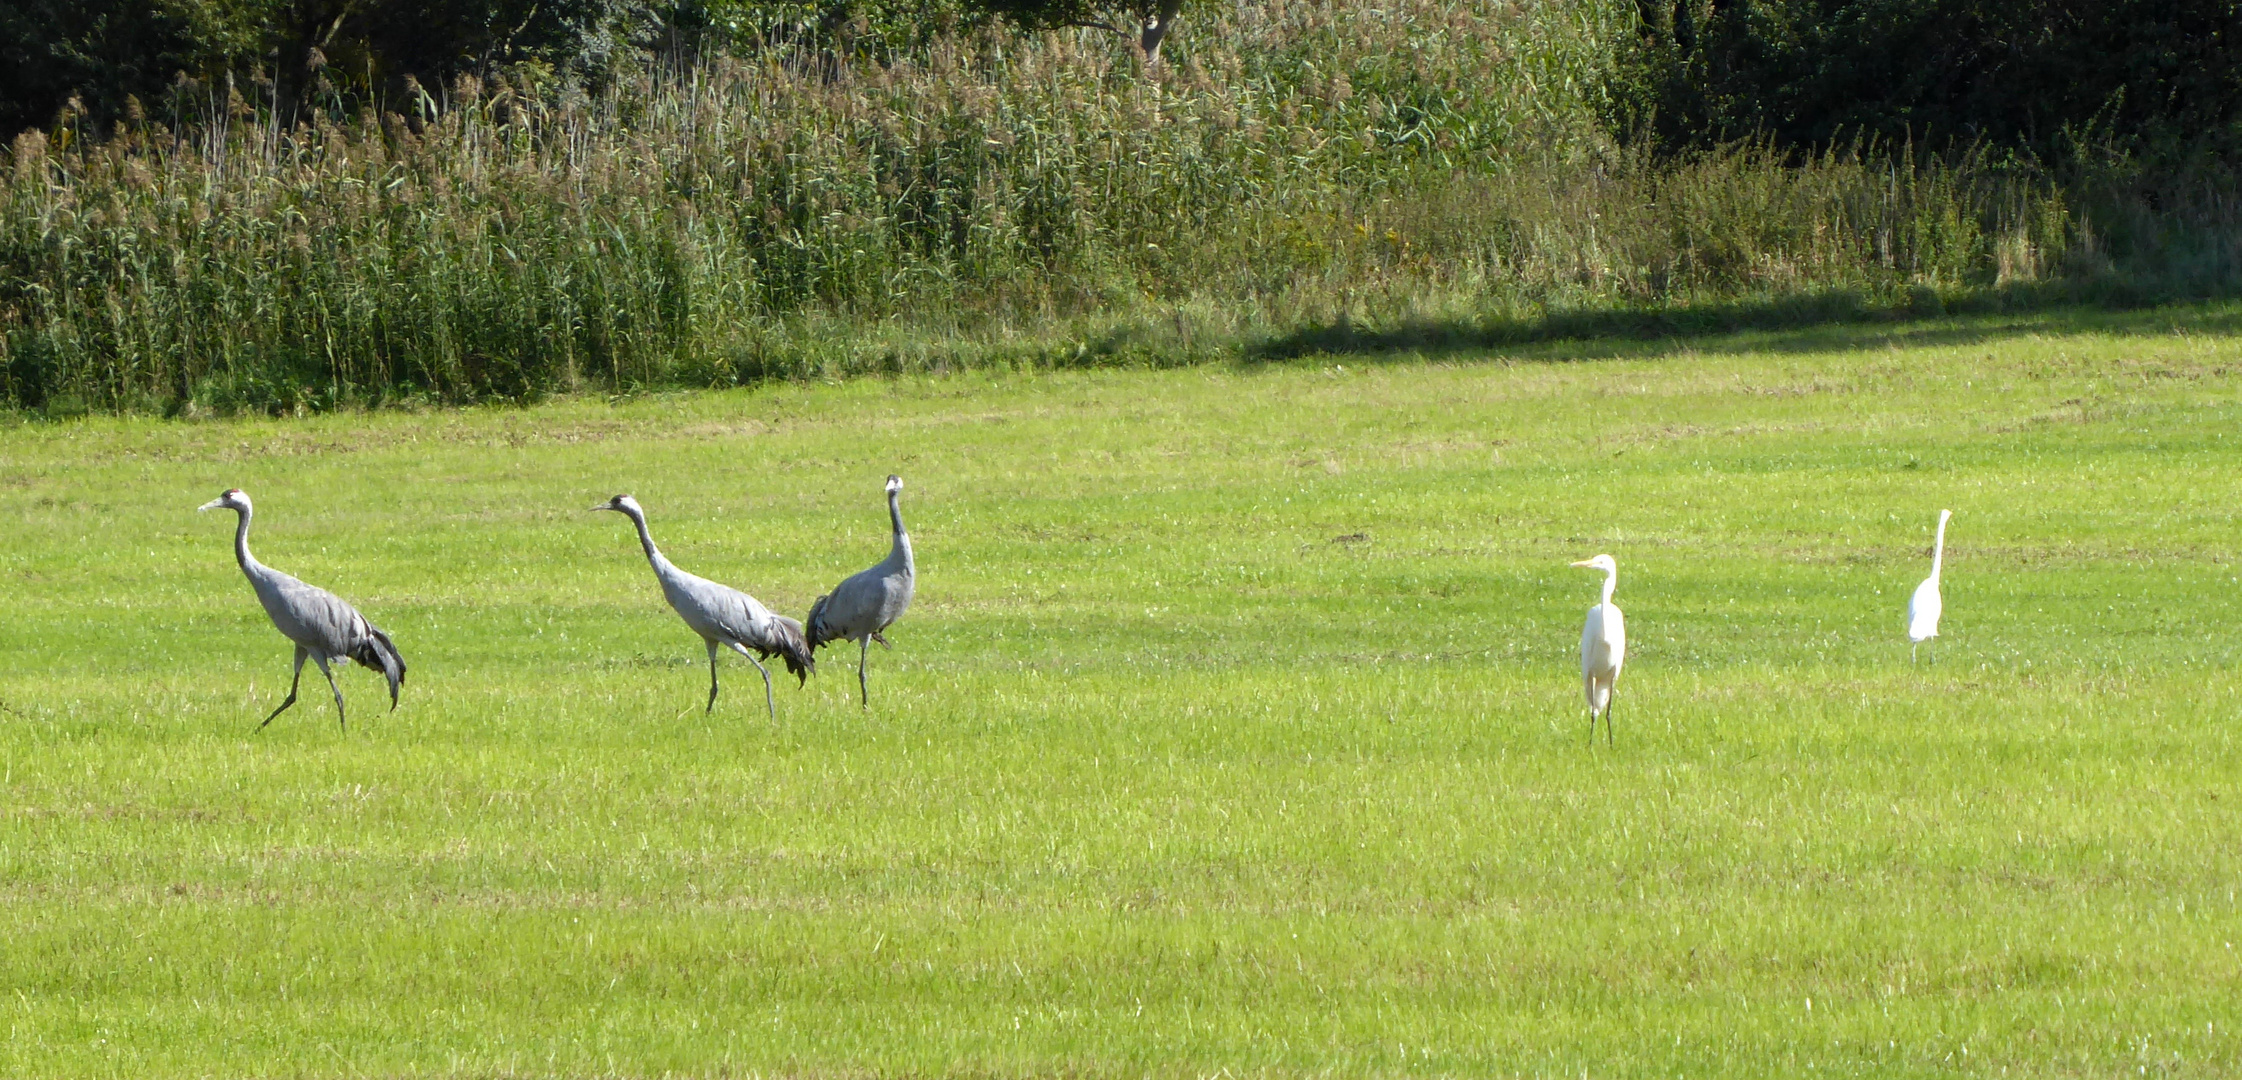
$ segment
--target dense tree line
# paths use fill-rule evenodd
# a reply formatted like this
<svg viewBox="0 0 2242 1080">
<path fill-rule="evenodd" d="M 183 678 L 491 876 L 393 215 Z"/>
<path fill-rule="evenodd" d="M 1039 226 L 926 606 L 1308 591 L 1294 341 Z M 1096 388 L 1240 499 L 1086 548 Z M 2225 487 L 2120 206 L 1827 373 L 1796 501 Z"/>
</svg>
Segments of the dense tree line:
<svg viewBox="0 0 2242 1080">
<path fill-rule="evenodd" d="M 569 79 L 595 83 L 629 64 L 679 59 L 709 49 L 739 52 L 809 42 L 820 48 L 875 49 L 906 46 L 957 27 L 1000 20 L 1021 28 L 1103 26 L 1126 34 L 1153 53 L 1179 13 L 1180 0 L 0 0 L 0 133 L 77 121 L 101 126 L 172 99 L 178 87 L 206 88 L 300 120 L 376 104 L 408 111 L 415 87 L 443 87 L 459 74 L 526 65 Z"/>
<path fill-rule="evenodd" d="M 0 0 L 0 129 L 14 131 L 76 118 L 102 126 L 139 108 L 155 108 L 181 86 L 206 86 L 297 118 L 319 106 L 350 108 L 375 98 L 406 96 L 409 77 L 440 87 L 455 74 L 496 63 L 539 62 L 596 76 L 625 51 L 656 41 L 665 13 L 643 0 Z"/>
<path fill-rule="evenodd" d="M 1935 148 L 1975 142 L 2058 155 L 2083 135 L 2149 145 L 2230 148 L 2242 113 L 2242 0 L 1638 0 L 1638 33 L 1613 66 L 1612 116 L 1622 133 L 1649 135 L 1670 150 L 1756 137 L 1791 147 L 1822 147 L 1863 138 Z M 376 103 L 408 112 L 414 86 L 444 87 L 458 74 L 525 65 L 594 83 L 627 64 L 715 49 L 739 52 L 809 41 L 821 48 L 895 48 L 959 27 L 997 20 L 1022 29 L 1088 25 L 1111 29 L 1155 56 L 1180 13 L 1182 0 L 0 0 L 0 132 L 51 126 L 63 118 L 101 125 L 170 99 L 178 86 L 210 88 L 299 120 Z"/>
<path fill-rule="evenodd" d="M 2063 156 L 2082 138 L 2123 143 L 2127 150 L 2232 149 L 2242 112 L 2242 3 L 2224 0 L 1639 0 L 1639 37 L 1622 61 L 1615 104 L 1623 122 L 1672 148 L 1759 137 L 1790 147 L 1824 147 L 1860 139 L 1944 149 L 1960 143 L 2013 147 L 2047 158 Z"/>
</svg>

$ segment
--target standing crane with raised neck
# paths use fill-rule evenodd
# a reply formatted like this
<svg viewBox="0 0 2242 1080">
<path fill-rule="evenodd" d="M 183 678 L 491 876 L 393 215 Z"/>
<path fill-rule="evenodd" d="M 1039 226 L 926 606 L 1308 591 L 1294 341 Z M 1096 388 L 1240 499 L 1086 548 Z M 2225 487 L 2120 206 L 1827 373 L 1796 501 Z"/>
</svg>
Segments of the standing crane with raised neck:
<svg viewBox="0 0 2242 1080">
<path fill-rule="evenodd" d="M 907 611 L 915 591 L 915 565 L 911 543 L 899 511 L 899 496 L 904 484 L 899 476 L 889 475 L 885 486 L 892 527 L 891 551 L 881 563 L 848 578 L 813 605 L 806 622 L 811 649 L 833 641 L 854 640 L 860 644 L 860 703 L 868 710 L 868 646 L 873 640 L 891 649 L 883 632 Z"/>
<path fill-rule="evenodd" d="M 1941 509 L 1937 528 L 1932 569 L 1928 577 L 1920 583 L 1911 596 L 1908 607 L 1908 636 L 1911 642 L 1911 663 L 1916 660 L 1916 653 L 1922 642 L 1938 636 L 1943 605 L 1940 589 L 1944 536 L 1952 511 Z"/>
<path fill-rule="evenodd" d="M 775 701 L 770 674 L 761 659 L 780 655 L 801 686 L 815 667 L 812 652 L 804 640 L 801 623 L 774 613 L 745 592 L 681 571 L 660 552 L 651 537 L 642 506 L 629 494 L 620 494 L 589 510 L 618 512 L 630 518 L 667 601 L 685 623 L 705 640 L 711 673 L 711 687 L 705 712 L 712 712 L 718 693 L 718 656 L 720 648 L 728 646 L 750 660 L 763 676 L 768 713 L 775 721 Z"/>
<path fill-rule="evenodd" d="M 394 711 L 407 666 L 388 637 L 338 596 L 258 563 L 249 550 L 248 537 L 253 511 L 249 497 L 241 489 L 230 489 L 198 510 L 231 509 L 238 514 L 235 549 L 238 564 L 276 628 L 295 645 L 291 688 L 286 699 L 257 727 L 260 731 L 296 702 L 302 669 L 307 658 L 314 660 L 329 682 L 338 711 L 338 725 L 347 728 L 343 700 L 329 663 L 334 659 L 348 659 L 385 675 Z"/>
<path fill-rule="evenodd" d="M 1581 644 L 1581 662 L 1584 691 L 1590 711 L 1590 745 L 1598 713 L 1602 713 L 1607 732 L 1607 745 L 1616 745 L 1610 712 L 1615 699 L 1615 686 L 1625 659 L 1626 638 L 1623 614 L 1613 601 L 1617 573 L 1615 560 L 1609 554 L 1600 554 L 1590 559 L 1571 563 L 1572 567 L 1600 570 L 1606 575 L 1599 604 L 1589 610 L 1585 621 Z"/>
</svg>

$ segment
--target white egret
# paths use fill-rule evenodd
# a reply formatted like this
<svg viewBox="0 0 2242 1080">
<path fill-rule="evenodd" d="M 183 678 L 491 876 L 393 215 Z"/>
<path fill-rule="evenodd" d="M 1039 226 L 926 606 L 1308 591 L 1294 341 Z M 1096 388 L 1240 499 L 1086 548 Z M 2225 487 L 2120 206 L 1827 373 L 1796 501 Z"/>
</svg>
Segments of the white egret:
<svg viewBox="0 0 2242 1080">
<path fill-rule="evenodd" d="M 1930 574 L 1915 590 L 1908 604 L 1908 635 L 1911 642 L 1911 663 L 1916 659 L 1916 651 L 1922 642 L 1938 636 L 1943 604 L 1940 591 L 1940 581 L 1945 531 L 1952 511 L 1942 509 L 1937 528 L 1933 565 Z"/>
<path fill-rule="evenodd" d="M 1591 743 L 1597 714 L 1602 713 L 1607 731 L 1607 744 L 1615 744 L 1610 714 L 1615 692 L 1615 685 L 1625 659 L 1626 639 L 1623 614 L 1613 601 L 1617 573 L 1615 560 L 1609 554 L 1600 554 L 1590 559 L 1571 563 L 1572 567 L 1600 570 L 1606 574 L 1600 603 L 1588 611 L 1582 635 L 1581 658 L 1584 691 L 1591 714 Z"/>
</svg>

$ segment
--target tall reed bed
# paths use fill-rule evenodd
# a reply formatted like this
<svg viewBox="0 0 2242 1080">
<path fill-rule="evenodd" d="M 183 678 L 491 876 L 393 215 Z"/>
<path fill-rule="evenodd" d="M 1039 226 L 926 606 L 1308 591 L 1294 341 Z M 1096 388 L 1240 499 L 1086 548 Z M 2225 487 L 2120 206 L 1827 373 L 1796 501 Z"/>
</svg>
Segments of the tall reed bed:
<svg viewBox="0 0 2242 1080">
<path fill-rule="evenodd" d="M 1836 154 L 1798 163 L 1744 147 L 1667 165 L 1618 150 L 1597 126 L 1600 81 L 1629 9 L 1595 0 L 1544 3 L 1263 0 L 1210 15 L 1152 69 L 1095 32 L 955 38 L 886 62 L 779 53 L 659 71 L 589 94 L 527 68 L 414 95 L 393 110 L 291 131 L 274 129 L 251 102 L 186 84 L 149 119 L 96 140 L 70 128 L 16 138 L 0 175 L 0 402 L 41 409 L 281 410 L 406 401 L 520 399 L 555 391 L 717 384 L 944 364 L 1186 362 L 1341 320 L 1410 319 L 1849 289 L 1868 294 L 2032 276 L 2069 245 L 2074 228 L 2056 191 L 2014 170 L 1900 154 Z"/>
</svg>

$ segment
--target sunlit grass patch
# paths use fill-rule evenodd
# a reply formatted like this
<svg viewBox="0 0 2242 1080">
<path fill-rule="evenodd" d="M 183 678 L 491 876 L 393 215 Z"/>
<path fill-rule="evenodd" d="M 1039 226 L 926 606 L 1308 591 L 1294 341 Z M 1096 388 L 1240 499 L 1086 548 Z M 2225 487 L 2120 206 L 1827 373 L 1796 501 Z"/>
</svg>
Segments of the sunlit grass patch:
<svg viewBox="0 0 2242 1080">
<path fill-rule="evenodd" d="M 0 1072 L 28 1075 L 1294 1074 L 2224 1076 L 2242 1067 L 2229 1004 L 2242 995 L 2236 721 L 2238 389 L 2226 306 L 1407 357 L 1375 354 L 1188 370 L 925 376 L 541 407 L 194 423 L 93 419 L 0 430 L 0 1025 Z M 766 721 L 754 670 L 734 659 L 709 716 L 701 646 L 664 606 L 630 531 L 583 508 L 620 491 L 644 501 L 673 560 L 792 612 L 887 548 L 881 478 L 900 472 L 922 574 L 918 602 L 871 661 L 872 709 L 856 705 L 852 653 L 821 653 L 819 674 Z M 228 485 L 257 497 L 259 558 L 359 604 L 413 664 L 401 709 L 381 713 L 376 679 L 353 670 L 347 733 L 319 694 L 252 736 L 286 686 L 288 653 L 232 565 L 227 524 L 192 509 Z M 1587 742 L 1574 649 L 1597 585 L 1567 562 L 1612 553 L 1632 640 L 1611 749 Z M 1901 619 L 1940 508 L 1950 508 L 1943 635 L 1911 665 Z"/>
</svg>

